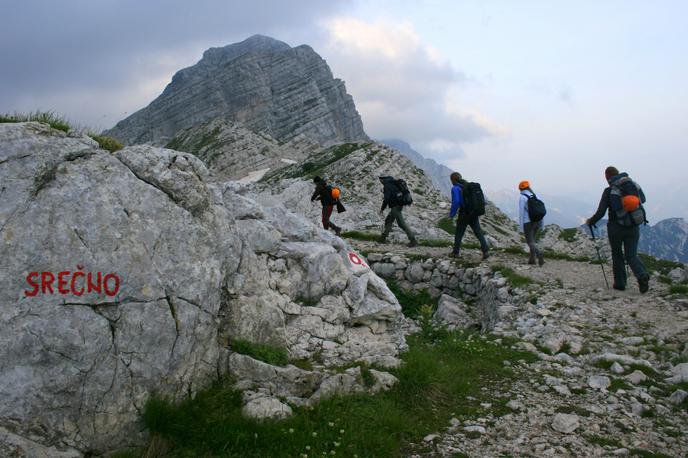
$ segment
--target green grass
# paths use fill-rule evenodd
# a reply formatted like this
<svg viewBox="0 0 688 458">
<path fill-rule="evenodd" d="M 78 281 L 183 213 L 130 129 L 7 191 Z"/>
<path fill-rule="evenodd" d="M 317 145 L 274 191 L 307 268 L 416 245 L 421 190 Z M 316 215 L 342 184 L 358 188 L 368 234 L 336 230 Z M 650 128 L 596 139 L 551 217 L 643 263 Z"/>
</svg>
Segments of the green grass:
<svg viewBox="0 0 688 458">
<path fill-rule="evenodd" d="M 492 268 L 493 272 L 498 272 L 502 274 L 512 286 L 516 287 L 520 287 L 528 285 L 534 282 L 532 279 L 521 275 L 516 273 L 512 268 L 501 265 L 493 265 Z"/>
<path fill-rule="evenodd" d="M 584 435 L 584 437 L 589 443 L 597 445 L 604 447 L 606 446 L 616 448 L 620 448 L 623 446 L 619 440 L 613 438 L 596 435 Z"/>
<path fill-rule="evenodd" d="M 325 400 L 311 409 L 294 408 L 294 417 L 281 422 L 254 422 L 241 416 L 241 393 L 232 389 L 228 382 L 219 382 L 209 389 L 176 405 L 154 396 L 143 410 L 143 422 L 155 441 L 162 442 L 166 457 L 202 456 L 245 457 L 271 457 L 320 456 L 324 454 L 351 457 L 396 457 L 409 455 L 409 444 L 420 442 L 425 435 L 444 428 L 451 417 L 461 418 L 478 414 L 481 410 L 479 403 L 491 399 L 490 393 L 480 390 L 481 386 L 499 387 L 509 384 L 513 377 L 512 371 L 503 365 L 504 360 L 533 360 L 533 356 L 481 339 L 470 333 L 441 331 L 431 341 L 414 335 L 408 339 L 409 349 L 402 357 L 405 364 L 391 372 L 401 380 L 392 390 L 376 395 L 356 395 Z"/>
<path fill-rule="evenodd" d="M 418 317 L 422 307 L 428 305 L 434 308 L 436 306 L 437 300 L 433 299 L 427 291 L 428 290 L 412 291 L 404 290 L 393 280 L 388 280 L 387 283 L 388 287 L 397 298 L 402 309 L 402 313 L 409 318 L 414 318 Z"/>
<path fill-rule="evenodd" d="M 445 217 L 440 219 L 437 223 L 438 228 L 443 230 L 449 234 L 454 235 L 455 233 L 456 227 L 455 220 L 449 217 Z"/>
<path fill-rule="evenodd" d="M 519 255 L 523 255 L 528 253 L 521 247 L 519 246 L 511 246 L 505 248 L 499 249 L 499 251 L 510 254 Z"/>
<path fill-rule="evenodd" d="M 553 259 L 570 261 L 577 262 L 591 262 L 590 258 L 582 256 L 572 256 L 564 253 L 556 252 L 550 249 L 544 249 L 544 255 L 546 259 Z"/>
<path fill-rule="evenodd" d="M 0 115 L 0 123 L 14 123 L 34 121 L 47 124 L 51 127 L 66 132 L 73 128 L 68 121 L 63 117 L 58 115 L 52 111 L 41 112 L 41 110 L 27 114 L 22 114 L 16 113 L 13 115 L 6 114 Z"/>
<path fill-rule="evenodd" d="M 123 148 L 123 145 L 117 140 L 111 137 L 99 135 L 92 133 L 87 134 L 98 143 L 101 148 L 111 152 L 111 153 L 119 150 Z"/>
<path fill-rule="evenodd" d="M 679 267 L 683 268 L 684 264 L 672 261 L 665 260 L 654 257 L 643 253 L 638 254 L 646 269 L 650 272 L 657 272 L 663 275 L 668 275 L 669 272 L 675 268 Z"/>
<path fill-rule="evenodd" d="M 575 414 L 582 417 L 588 417 L 592 414 L 590 411 L 586 409 L 576 405 L 562 405 L 556 408 L 556 412 L 561 413 L 571 414 Z"/>
<path fill-rule="evenodd" d="M 453 247 L 453 241 L 436 239 L 422 239 L 418 241 L 418 242 L 420 246 L 431 247 Z"/>
<path fill-rule="evenodd" d="M 558 237 L 561 240 L 563 240 L 567 242 L 571 242 L 575 241 L 577 237 L 578 229 L 576 228 L 569 228 L 567 229 L 562 229 Z"/>
<path fill-rule="evenodd" d="M 682 284 L 678 284 L 680 285 L 671 285 L 669 289 L 669 293 L 672 294 L 688 295 L 688 285 Z"/>
<path fill-rule="evenodd" d="M 378 241 L 380 238 L 380 234 L 376 234 L 372 233 L 357 231 L 345 231 L 341 233 L 341 237 L 346 238 L 365 241 Z"/>
<path fill-rule="evenodd" d="M 66 132 L 75 129 L 67 119 L 51 111 L 37 111 L 27 114 L 16 114 L 12 115 L 6 114 L 0 114 L 0 123 L 38 122 L 47 124 L 52 128 Z M 99 144 L 100 147 L 108 151 L 113 152 L 123 148 L 123 144 L 111 137 L 99 135 L 84 129 L 85 133 Z"/>
<path fill-rule="evenodd" d="M 254 358 L 272 365 L 285 366 L 289 363 L 289 359 L 287 349 L 265 344 L 258 344 L 250 342 L 246 340 L 237 339 L 230 342 L 230 346 L 233 351 L 238 353 L 245 354 Z"/>
</svg>

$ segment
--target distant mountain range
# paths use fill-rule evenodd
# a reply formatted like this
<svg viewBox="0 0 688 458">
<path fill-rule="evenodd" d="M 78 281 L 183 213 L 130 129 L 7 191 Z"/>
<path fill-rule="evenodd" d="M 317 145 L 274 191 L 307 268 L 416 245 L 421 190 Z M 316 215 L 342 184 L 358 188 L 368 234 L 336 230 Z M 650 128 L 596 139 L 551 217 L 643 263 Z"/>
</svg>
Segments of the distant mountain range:
<svg viewBox="0 0 688 458">
<path fill-rule="evenodd" d="M 395 149 L 411 160 L 414 165 L 424 171 L 431 178 L 433 185 L 445 195 L 451 197 L 451 185 L 449 177 L 453 170 L 444 165 L 437 162 L 431 159 L 426 158 L 420 153 L 414 150 L 409 143 L 399 139 L 384 139 L 379 142 Z"/>
</svg>

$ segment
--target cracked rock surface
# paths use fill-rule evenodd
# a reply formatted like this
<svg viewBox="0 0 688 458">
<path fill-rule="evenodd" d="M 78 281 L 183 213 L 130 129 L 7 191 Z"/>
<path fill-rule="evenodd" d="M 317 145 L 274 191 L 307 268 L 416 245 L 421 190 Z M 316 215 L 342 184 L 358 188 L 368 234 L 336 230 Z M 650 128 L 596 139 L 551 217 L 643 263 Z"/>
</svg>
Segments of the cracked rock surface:
<svg viewBox="0 0 688 458">
<path fill-rule="evenodd" d="M 149 146 L 129 147 L 111 154 L 86 137 L 57 131 L 39 123 L 0 124 L 0 424 L 3 447 L 21 456 L 41 447 L 68 455 L 74 451 L 99 453 L 141 442 L 144 434 L 138 413 L 154 390 L 175 400 L 197 392 L 227 370 L 227 343 L 236 337 L 285 347 L 294 359 L 321 355 L 324 366 L 359 360 L 393 366 L 399 351 L 405 348 L 399 304 L 383 282 L 369 269 L 349 265 L 346 243 L 278 206 L 264 207 L 228 187 L 209 181 L 206 166 L 193 155 Z M 116 296 L 91 291 L 75 296 L 72 286 L 57 283 L 59 272 L 67 272 L 67 283 L 73 278 L 78 292 L 86 277 L 73 277 L 74 272 L 114 274 L 121 280 Z M 32 288 L 26 277 L 32 272 L 50 272 L 55 278 L 50 288 L 27 297 Z"/>
</svg>

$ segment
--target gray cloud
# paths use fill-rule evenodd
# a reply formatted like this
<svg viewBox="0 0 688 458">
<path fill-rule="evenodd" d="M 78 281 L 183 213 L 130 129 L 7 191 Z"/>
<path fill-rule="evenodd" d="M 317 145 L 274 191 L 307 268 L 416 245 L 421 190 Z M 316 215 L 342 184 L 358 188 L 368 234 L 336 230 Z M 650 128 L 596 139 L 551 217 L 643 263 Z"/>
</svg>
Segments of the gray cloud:
<svg viewBox="0 0 688 458">
<path fill-rule="evenodd" d="M 100 123 L 103 116 L 114 115 L 121 109 L 133 110 L 147 104 L 157 91 L 148 86 L 158 84 L 157 92 L 161 92 L 165 81 L 175 71 L 200 59 L 202 51 L 211 46 L 221 46 L 242 40 L 258 32 L 284 40 L 307 40 L 314 35 L 308 32 L 322 18 L 335 13 L 350 2 L 346 0 L 335 1 L 303 0 L 294 3 L 275 0 L 258 0 L 238 3 L 219 0 L 118 0 L 68 0 L 63 2 L 25 0 L 4 5 L 0 21 L 0 111 L 29 110 L 39 108 L 56 110 L 87 124 Z M 114 110 L 106 104 L 117 104 Z M 107 120 L 112 125 L 117 118 Z"/>
<path fill-rule="evenodd" d="M 455 90 L 467 84 L 466 76 L 440 57 L 438 53 L 421 41 L 410 25 L 379 22 L 372 25 L 351 17 L 331 20 L 327 25 L 330 37 L 322 51 L 333 68 L 333 72 L 346 81 L 349 92 L 353 95 L 364 122 L 364 126 L 368 134 L 376 138 L 402 138 L 426 154 L 438 159 L 463 155 L 460 145 L 494 135 L 494 130 L 481 119 L 473 114 L 463 111 L 452 95 Z"/>
</svg>

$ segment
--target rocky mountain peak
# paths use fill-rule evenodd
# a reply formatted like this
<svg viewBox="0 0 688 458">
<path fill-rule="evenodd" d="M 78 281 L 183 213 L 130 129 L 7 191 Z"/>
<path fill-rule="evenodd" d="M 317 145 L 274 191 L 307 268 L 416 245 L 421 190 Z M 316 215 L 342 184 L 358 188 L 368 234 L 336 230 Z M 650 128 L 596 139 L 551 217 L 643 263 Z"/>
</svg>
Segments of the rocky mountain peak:
<svg viewBox="0 0 688 458">
<path fill-rule="evenodd" d="M 334 78 L 328 65 L 311 47 L 303 45 L 293 48 L 283 42 L 261 35 L 254 35 L 246 40 L 228 46 L 208 49 L 196 65 L 178 71 L 161 95 L 149 105 L 121 121 L 105 133 L 127 144 L 150 143 L 161 145 L 166 143 L 180 131 L 217 118 L 240 123 L 252 131 L 270 136 L 281 142 L 287 142 L 301 134 L 323 145 L 367 139 L 360 116 L 342 80 Z"/>
</svg>

